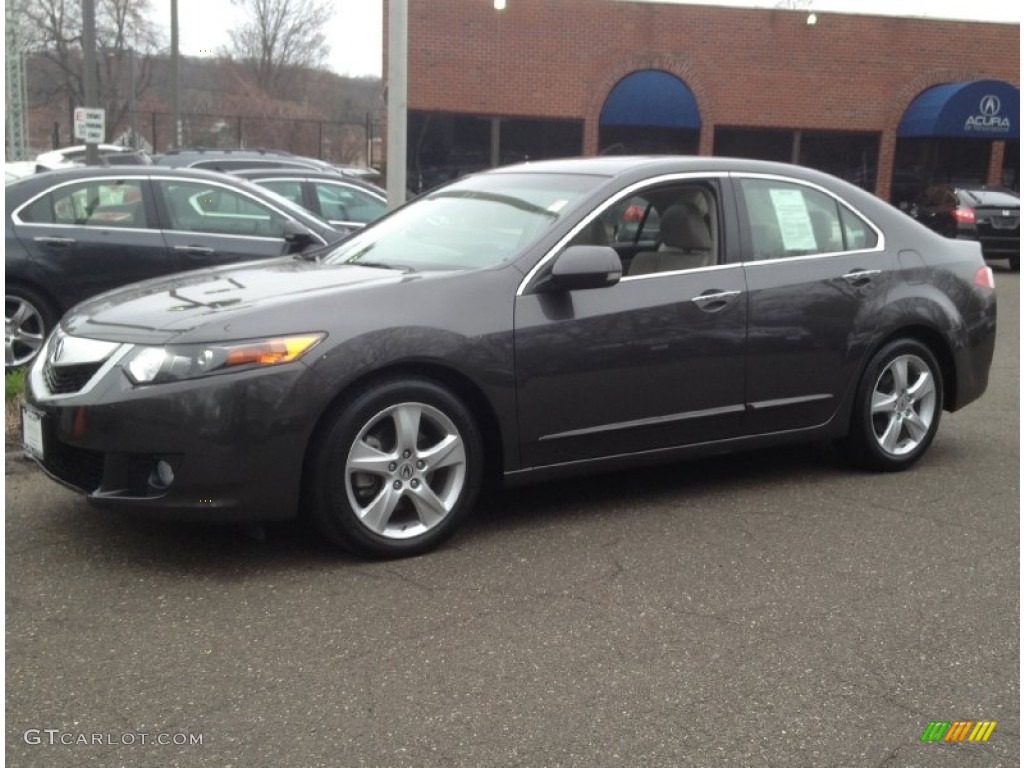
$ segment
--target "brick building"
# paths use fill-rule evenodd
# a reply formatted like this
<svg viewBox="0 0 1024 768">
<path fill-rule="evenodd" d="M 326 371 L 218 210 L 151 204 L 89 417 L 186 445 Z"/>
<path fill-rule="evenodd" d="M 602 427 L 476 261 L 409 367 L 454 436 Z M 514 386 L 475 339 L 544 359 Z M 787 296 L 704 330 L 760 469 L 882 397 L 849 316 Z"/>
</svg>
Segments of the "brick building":
<svg viewBox="0 0 1024 768">
<path fill-rule="evenodd" d="M 505 10 L 495 10 L 491 0 L 409 0 L 409 184 L 424 189 L 471 170 L 533 158 L 616 152 L 721 154 L 800 162 L 843 176 L 897 203 L 929 183 L 953 179 L 1004 183 L 1019 189 L 1019 25 L 899 18 L 776 9 L 762 10 L 617 0 L 508 0 Z"/>
</svg>

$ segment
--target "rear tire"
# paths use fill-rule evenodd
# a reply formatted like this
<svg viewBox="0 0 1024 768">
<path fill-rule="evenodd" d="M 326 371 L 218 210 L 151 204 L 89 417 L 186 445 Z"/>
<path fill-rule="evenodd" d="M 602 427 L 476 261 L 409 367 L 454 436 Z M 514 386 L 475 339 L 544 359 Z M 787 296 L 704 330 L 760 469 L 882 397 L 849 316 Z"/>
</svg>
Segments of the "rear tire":
<svg viewBox="0 0 1024 768">
<path fill-rule="evenodd" d="M 865 468 L 878 471 L 899 471 L 909 468 L 925 454 L 937 431 L 943 407 L 943 384 L 941 370 L 934 355 L 928 347 L 916 340 L 904 339 L 891 342 L 878 351 L 867 365 L 857 390 L 850 432 L 842 445 L 854 462 Z"/>
<path fill-rule="evenodd" d="M 1019 254 L 1016 256 L 1011 256 L 1008 260 L 1010 269 L 1015 272 L 1020 272 L 1020 258 Z"/>
<path fill-rule="evenodd" d="M 474 504 L 483 478 L 483 443 L 470 412 L 456 396 L 429 379 L 398 379 L 376 384 L 358 392 L 345 406 L 326 417 L 327 421 L 315 448 L 312 476 L 312 512 L 315 525 L 332 541 L 358 553 L 381 557 L 400 557 L 419 554 L 433 548 L 450 536 Z"/>
</svg>

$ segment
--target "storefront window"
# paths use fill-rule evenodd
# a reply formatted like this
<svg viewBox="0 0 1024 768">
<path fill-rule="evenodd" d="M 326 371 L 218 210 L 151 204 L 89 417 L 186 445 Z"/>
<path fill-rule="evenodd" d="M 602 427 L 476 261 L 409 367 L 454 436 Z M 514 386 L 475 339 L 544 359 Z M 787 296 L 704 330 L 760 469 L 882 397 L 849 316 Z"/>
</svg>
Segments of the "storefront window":
<svg viewBox="0 0 1024 768">
<path fill-rule="evenodd" d="M 720 128 L 715 131 L 714 155 L 784 162 L 792 162 L 826 172 L 847 180 L 870 191 L 874 191 L 878 155 L 879 135 L 875 133 L 856 133 L 796 130 L 735 128 Z"/>
<path fill-rule="evenodd" d="M 442 113 L 411 112 L 409 116 L 408 147 L 408 178 L 410 189 L 419 194 L 456 178 L 497 165 L 505 165 L 531 160 L 580 155 L 582 150 L 583 122 L 578 120 L 553 120 L 522 118 L 493 118 L 480 116 Z"/>
</svg>

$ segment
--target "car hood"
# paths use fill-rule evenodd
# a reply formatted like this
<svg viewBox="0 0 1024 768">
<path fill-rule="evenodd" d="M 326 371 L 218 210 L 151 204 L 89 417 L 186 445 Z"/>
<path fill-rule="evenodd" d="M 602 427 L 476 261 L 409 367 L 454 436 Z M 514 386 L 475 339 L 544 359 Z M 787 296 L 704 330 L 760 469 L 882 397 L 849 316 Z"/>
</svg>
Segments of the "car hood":
<svg viewBox="0 0 1024 768">
<path fill-rule="evenodd" d="M 74 335 L 113 341 L 144 343 L 164 343 L 206 326 L 237 324 L 242 318 L 261 312 L 287 313 L 291 307 L 330 294 L 421 279 L 422 275 L 383 268 L 344 264 L 326 264 L 288 258 L 197 271 L 141 282 L 99 295 L 76 306 L 62 319 L 63 330 Z"/>
</svg>

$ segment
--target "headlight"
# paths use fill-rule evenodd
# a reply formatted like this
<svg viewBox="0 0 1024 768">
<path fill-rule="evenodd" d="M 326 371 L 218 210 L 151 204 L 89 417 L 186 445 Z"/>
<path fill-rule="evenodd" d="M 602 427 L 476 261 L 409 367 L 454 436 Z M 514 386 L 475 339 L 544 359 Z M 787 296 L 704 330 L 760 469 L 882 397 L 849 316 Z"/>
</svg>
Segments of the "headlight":
<svg viewBox="0 0 1024 768">
<path fill-rule="evenodd" d="M 297 360 L 322 340 L 327 334 L 317 333 L 257 340 L 205 345 L 171 345 L 164 347 L 139 347 L 129 355 L 124 365 L 125 374 L 134 384 L 150 384 L 195 378 L 212 374 L 278 365 Z"/>
</svg>

